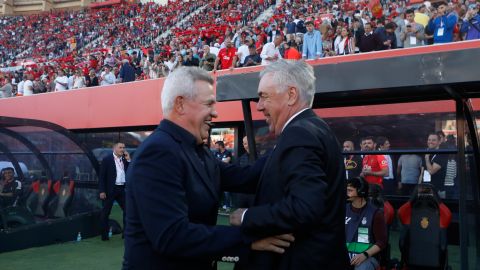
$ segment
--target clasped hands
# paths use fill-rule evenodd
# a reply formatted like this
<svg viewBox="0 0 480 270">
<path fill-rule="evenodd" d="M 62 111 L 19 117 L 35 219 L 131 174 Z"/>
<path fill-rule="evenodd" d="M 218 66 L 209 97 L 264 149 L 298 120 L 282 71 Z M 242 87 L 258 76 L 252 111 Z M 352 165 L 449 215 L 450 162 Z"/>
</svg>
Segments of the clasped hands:
<svg viewBox="0 0 480 270">
<path fill-rule="evenodd" d="M 293 234 L 281 234 L 283 235 L 278 235 L 264 238 L 256 241 L 251 244 L 251 249 L 259 251 L 268 251 L 277 253 L 281 254 L 285 252 L 285 248 L 288 248 L 295 239 Z M 242 222 L 242 216 L 247 209 L 239 208 L 230 214 L 229 220 L 232 226 L 240 226 Z"/>
</svg>

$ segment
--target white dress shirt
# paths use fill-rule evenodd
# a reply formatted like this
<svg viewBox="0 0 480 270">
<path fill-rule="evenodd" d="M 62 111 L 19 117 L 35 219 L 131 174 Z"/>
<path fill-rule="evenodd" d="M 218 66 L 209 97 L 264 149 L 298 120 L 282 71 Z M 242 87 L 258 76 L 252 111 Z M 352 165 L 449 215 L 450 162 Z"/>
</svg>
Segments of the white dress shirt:
<svg viewBox="0 0 480 270">
<path fill-rule="evenodd" d="M 125 183 L 125 172 L 124 168 L 123 157 L 119 157 L 117 156 L 113 153 L 114 160 L 116 168 L 116 178 L 115 185 L 124 185 Z"/>
<path fill-rule="evenodd" d="M 263 48 L 260 56 L 262 59 L 262 65 L 267 65 L 275 61 L 272 60 L 268 60 L 265 58 L 277 56 L 279 58 L 277 59 L 282 59 L 282 57 L 278 49 L 273 42 L 271 42 L 266 44 L 265 44 Z"/>
</svg>

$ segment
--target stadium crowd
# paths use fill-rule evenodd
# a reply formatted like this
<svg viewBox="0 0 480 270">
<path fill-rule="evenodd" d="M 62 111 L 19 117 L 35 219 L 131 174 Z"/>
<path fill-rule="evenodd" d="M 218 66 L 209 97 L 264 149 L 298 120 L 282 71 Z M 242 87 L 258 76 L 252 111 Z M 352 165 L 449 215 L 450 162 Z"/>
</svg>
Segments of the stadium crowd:
<svg viewBox="0 0 480 270">
<path fill-rule="evenodd" d="M 280 58 L 293 59 L 311 59 L 356 53 L 412 47 L 480 38 L 480 25 L 479 4 L 472 0 L 461 0 L 450 3 L 440 1 L 411 4 L 401 1 L 332 1 L 314 0 L 274 1 L 218 0 L 204 1 L 170 1 L 165 7 L 154 3 L 123 4 L 114 7 L 76 11 L 61 11 L 27 16 L 5 17 L 0 19 L 0 97 L 34 94 L 163 77 L 179 66 L 199 66 L 209 71 L 267 64 Z M 255 21 L 266 9 L 273 6 L 272 16 L 262 21 Z"/>
</svg>

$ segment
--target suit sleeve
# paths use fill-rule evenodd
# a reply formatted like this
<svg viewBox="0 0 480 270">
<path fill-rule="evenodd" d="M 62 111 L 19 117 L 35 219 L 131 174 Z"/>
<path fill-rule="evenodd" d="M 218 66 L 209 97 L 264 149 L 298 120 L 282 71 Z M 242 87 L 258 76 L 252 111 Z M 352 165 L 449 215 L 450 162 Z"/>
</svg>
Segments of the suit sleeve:
<svg viewBox="0 0 480 270">
<path fill-rule="evenodd" d="M 133 192 L 134 202 L 139 210 L 139 217 L 148 238 L 155 250 L 166 256 L 197 257 L 217 259 L 220 255 L 237 254 L 248 251 L 245 239 L 241 233 L 239 228 L 227 226 L 210 226 L 190 222 L 188 216 L 188 205 L 183 180 L 187 169 L 178 155 L 178 152 L 163 146 L 152 147 L 136 159 L 134 164 L 130 168 L 129 174 L 134 180 L 128 188 Z"/>
<path fill-rule="evenodd" d="M 100 167 L 99 184 L 99 193 L 105 193 L 106 191 L 107 179 L 107 168 L 108 156 L 104 158 L 103 159 Z"/>
<path fill-rule="evenodd" d="M 254 164 L 246 166 L 241 166 L 234 164 L 227 164 L 223 162 L 218 162 L 220 167 L 221 173 L 221 189 L 227 191 L 245 193 L 255 193 L 259 179 L 267 158 L 267 155 L 258 159 Z"/>
<path fill-rule="evenodd" d="M 273 235 L 301 230 L 318 223 L 322 218 L 325 212 L 325 204 L 326 192 L 328 184 L 324 170 L 325 164 L 321 157 L 326 155 L 325 150 L 315 138 L 307 132 L 302 132 L 301 137 L 303 141 L 318 142 L 307 146 L 296 146 L 292 145 L 281 153 L 282 158 L 277 168 L 281 171 L 281 175 L 286 175 L 287 182 L 285 183 L 284 194 L 283 198 L 276 203 L 258 206 L 249 208 L 245 215 L 241 226 L 246 233 L 258 236 Z M 297 135 L 289 141 L 298 141 L 298 131 Z"/>
</svg>

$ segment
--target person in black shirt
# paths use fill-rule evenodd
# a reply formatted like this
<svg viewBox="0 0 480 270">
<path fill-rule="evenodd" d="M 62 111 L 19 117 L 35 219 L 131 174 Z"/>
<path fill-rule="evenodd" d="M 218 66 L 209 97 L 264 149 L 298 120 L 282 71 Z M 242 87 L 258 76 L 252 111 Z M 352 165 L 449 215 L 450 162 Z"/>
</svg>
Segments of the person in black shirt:
<svg viewBox="0 0 480 270">
<path fill-rule="evenodd" d="M 446 173 L 446 168 L 448 157 L 448 155 L 436 154 L 425 154 L 423 162 L 423 182 L 431 182 L 437 190 L 441 198 L 445 198 L 445 188 L 444 184 Z M 438 150 L 440 145 L 440 137 L 435 133 L 431 133 L 428 137 L 427 144 L 429 150 Z"/>
<path fill-rule="evenodd" d="M 99 84 L 98 78 L 95 73 L 95 70 L 93 69 L 91 69 L 88 76 L 85 77 L 86 81 L 86 85 L 87 87 L 91 87 L 98 86 Z"/>
<path fill-rule="evenodd" d="M 360 52 L 368 52 L 372 51 L 379 50 L 382 45 L 382 43 L 378 35 L 379 34 L 374 33 L 373 31 L 370 23 L 366 23 L 364 27 L 364 33 L 360 38 L 358 46 L 360 50 Z"/>
<path fill-rule="evenodd" d="M 346 176 L 346 180 L 351 179 L 355 177 L 359 177 L 362 170 L 362 157 L 359 155 L 345 155 L 344 158 Z M 347 140 L 343 142 L 343 150 L 346 151 L 353 151 L 355 150 L 353 141 Z"/>
<path fill-rule="evenodd" d="M 232 160 L 232 156 L 231 152 L 226 149 L 223 141 L 217 141 L 215 144 L 217 150 L 214 154 L 215 158 L 219 159 L 218 160 L 228 164 L 230 164 Z M 229 192 L 224 192 L 224 196 L 223 209 L 229 212 L 232 205 L 231 200 L 232 202 L 232 200 Z"/>
<path fill-rule="evenodd" d="M 240 208 L 248 208 L 252 206 L 253 204 L 254 198 L 254 194 L 235 193 L 231 195 L 233 195 L 235 204 L 234 205 L 235 207 Z M 246 135 L 242 140 L 245 153 L 239 157 L 236 163 L 237 165 L 242 166 L 246 166 L 254 163 L 250 157 L 248 142 Z"/>
<path fill-rule="evenodd" d="M 1 170 L 0 193 L 0 209 L 10 206 L 15 206 L 17 199 L 21 194 L 22 186 L 20 181 L 14 179 L 14 169 L 11 167 L 7 167 Z"/>
<path fill-rule="evenodd" d="M 252 45 L 249 45 L 249 54 L 245 59 L 244 63 L 245 68 L 247 66 L 256 66 L 261 64 L 261 58 L 258 54 L 256 50 L 256 48 L 254 44 L 250 44 Z"/>
</svg>

